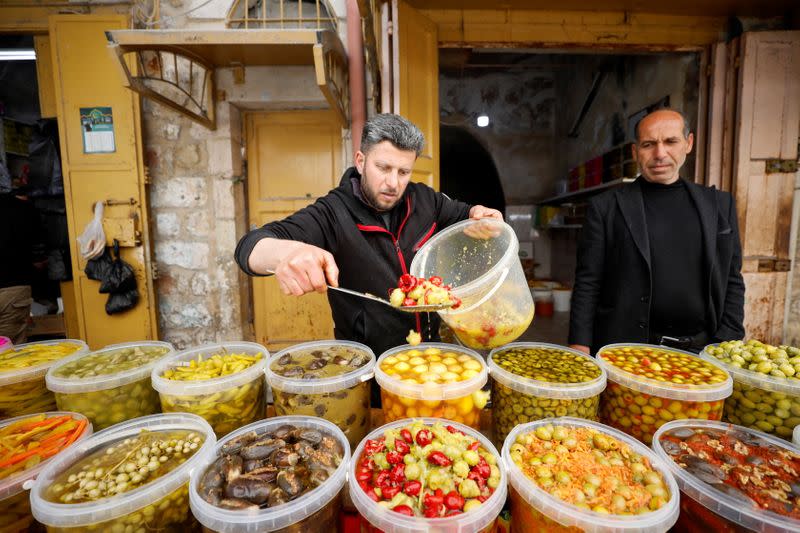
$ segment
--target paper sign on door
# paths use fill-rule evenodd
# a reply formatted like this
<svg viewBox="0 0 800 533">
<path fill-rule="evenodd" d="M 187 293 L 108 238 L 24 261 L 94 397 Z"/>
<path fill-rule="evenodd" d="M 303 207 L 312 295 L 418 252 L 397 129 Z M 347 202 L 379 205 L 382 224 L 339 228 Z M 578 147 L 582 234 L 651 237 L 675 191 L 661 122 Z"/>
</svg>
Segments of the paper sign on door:
<svg viewBox="0 0 800 533">
<path fill-rule="evenodd" d="M 80 116 L 83 133 L 83 141 L 84 153 L 112 153 L 116 151 L 112 111 L 111 107 L 96 107 L 94 108 L 80 108 Z"/>
</svg>

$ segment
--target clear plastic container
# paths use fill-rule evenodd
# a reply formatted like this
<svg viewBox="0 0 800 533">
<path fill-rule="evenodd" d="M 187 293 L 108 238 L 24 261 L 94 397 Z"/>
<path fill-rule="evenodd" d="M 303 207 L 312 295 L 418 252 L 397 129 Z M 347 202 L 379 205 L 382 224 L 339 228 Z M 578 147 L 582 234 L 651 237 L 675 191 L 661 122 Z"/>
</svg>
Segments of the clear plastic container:
<svg viewBox="0 0 800 533">
<path fill-rule="evenodd" d="M 349 444 L 342 431 L 335 425 L 325 420 L 307 416 L 287 416 L 273 418 L 248 425 L 226 436 L 218 442 L 213 453 L 192 472 L 189 495 L 192 512 L 207 532 L 231 533 L 279 532 L 283 533 L 313 531 L 337 531 L 341 501 L 340 493 L 346 482 L 350 456 Z M 262 434 L 286 424 L 318 430 L 335 438 L 343 451 L 343 459 L 337 468 L 323 484 L 293 500 L 279 506 L 251 511 L 228 510 L 210 504 L 201 497 L 199 491 L 200 482 L 207 469 L 218 457 L 222 446 L 233 439 L 251 431 Z"/>
<path fill-rule="evenodd" d="M 385 421 L 389 422 L 400 419 L 422 417 L 438 417 L 462 423 L 479 430 L 480 422 L 480 411 L 486 405 L 487 396 L 481 389 L 488 381 L 488 373 L 485 361 L 479 354 L 469 349 L 449 344 L 439 343 L 423 343 L 416 346 L 404 345 L 389 350 L 380 356 L 375 366 L 375 378 L 381 389 L 382 408 Z M 393 377 L 380 368 L 382 363 L 388 358 L 401 353 L 421 353 L 430 348 L 439 349 L 444 354 L 449 353 L 468 356 L 480 363 L 480 371 L 474 376 L 463 381 L 442 384 L 432 383 L 407 383 Z"/>
<path fill-rule="evenodd" d="M 205 345 L 177 353 L 166 359 L 161 360 L 152 370 L 152 386 L 160 395 L 162 412 L 189 412 L 199 415 L 209 422 L 217 435 L 222 436 L 238 428 L 266 417 L 265 367 L 270 353 L 260 344 L 239 341 Z M 188 366 L 190 361 L 199 358 L 203 360 L 220 353 L 256 355 L 261 354 L 261 359 L 254 364 L 239 372 L 207 380 L 185 381 L 167 379 L 162 376 L 167 369 L 182 366 Z"/>
<path fill-rule="evenodd" d="M 411 263 L 410 272 L 414 276 L 427 278 L 437 275 L 452 287 L 452 294 L 462 300 L 460 308 L 438 313 L 463 344 L 474 349 L 492 349 L 514 341 L 526 331 L 534 317 L 534 305 L 518 255 L 519 242 L 511 226 L 501 221 L 490 219 L 464 220 L 438 233 L 420 249 Z"/>
<path fill-rule="evenodd" d="M 46 376 L 47 388 L 54 393 L 59 409 L 80 412 L 89 418 L 97 431 L 130 419 L 157 413 L 160 409 L 157 393 L 151 387 L 150 376 L 151 370 L 158 361 L 171 355 L 175 351 L 171 343 L 159 341 L 139 341 L 113 345 L 93 352 L 83 353 L 66 358 L 51 366 Z M 110 365 L 95 373 L 87 371 L 87 365 L 94 363 Z M 115 370 L 114 362 L 122 356 L 120 370 Z M 135 365 L 138 358 L 138 366 L 131 366 L 131 360 Z"/>
<path fill-rule="evenodd" d="M 59 360 L 54 359 L 32 366 L 6 371 L 0 371 L 0 419 L 56 410 L 56 405 L 55 395 L 47 389 L 45 378 L 49 368 Z M 61 357 L 78 356 L 89 352 L 88 344 L 80 340 L 68 339 L 24 343 L 13 347 L 15 352 L 37 345 L 46 346 L 55 346 L 61 344 L 67 344 L 74 345 L 75 350 Z M 2 355 L 9 356 L 9 352 Z"/>
<path fill-rule="evenodd" d="M 794 445 L 800 448 L 800 425 L 796 425 L 793 431 L 793 441 Z"/>
<path fill-rule="evenodd" d="M 606 370 L 608 378 L 608 386 L 602 394 L 600 416 L 602 422 L 627 433 L 649 445 L 656 430 L 665 423 L 673 420 L 689 418 L 721 420 L 724 400 L 731 395 L 733 382 L 729 375 L 723 382 L 704 385 L 684 384 L 661 381 L 626 371 L 606 361 L 602 355 L 608 350 L 623 348 L 660 350 L 689 356 L 692 360 L 701 361 L 696 354 L 662 346 L 632 343 L 619 343 L 605 346 L 599 350 L 596 359 L 599 365 Z M 716 364 L 712 361 L 703 361 L 706 368 L 724 372 L 722 365 Z"/>
<path fill-rule="evenodd" d="M 368 440 L 381 438 L 387 429 L 401 428 L 418 420 L 429 426 L 437 422 L 452 426 L 480 442 L 483 447 L 497 458 L 497 465 L 500 471 L 500 482 L 494 492 L 485 502 L 475 509 L 455 516 L 431 519 L 400 514 L 380 505 L 369 498 L 357 483 L 349 483 L 349 494 L 358 512 L 369 524 L 362 524 L 362 531 L 369 533 L 383 532 L 390 533 L 486 533 L 492 532 L 497 517 L 505 504 L 507 493 L 507 475 L 499 454 L 490 441 L 481 433 L 464 425 L 447 420 L 426 417 L 413 420 L 397 420 L 372 431 L 359 445 L 354 453 L 348 470 L 350 479 L 355 479 L 356 469 L 360 457 Z"/>
<path fill-rule="evenodd" d="M 355 447 L 363 438 L 370 428 L 370 379 L 374 376 L 375 356 L 371 349 L 365 345 L 354 342 L 333 340 L 311 342 L 296 345 L 281 351 L 270 358 L 266 371 L 267 381 L 272 389 L 275 411 L 278 416 L 298 415 L 317 416 L 330 421 L 338 426 L 344 433 L 350 443 L 351 447 Z M 273 365 L 286 355 L 302 352 L 324 351 L 333 348 L 344 348 L 359 355 L 365 356 L 368 360 L 359 367 L 347 370 L 338 375 L 314 379 L 285 377 L 273 371 Z"/>
<path fill-rule="evenodd" d="M 577 418 L 564 417 L 537 421 L 517 426 L 508 436 L 502 450 L 502 454 L 510 484 L 509 495 L 512 517 L 512 533 L 520 533 L 529 531 L 607 533 L 614 532 L 658 533 L 667 531 L 677 522 L 679 511 L 679 489 L 665 462 L 650 449 L 630 436 L 602 424 Z M 543 490 L 532 480 L 525 475 L 511 458 L 510 449 L 520 434 L 526 434 L 548 424 L 572 427 L 585 427 L 594 429 L 629 445 L 633 451 L 648 458 L 654 469 L 662 474 L 670 494 L 670 500 L 657 510 L 640 515 L 627 515 L 604 514 L 581 508 L 563 501 Z"/>
<path fill-rule="evenodd" d="M 190 472 L 212 454 L 216 439 L 209 424 L 198 416 L 186 413 L 172 413 L 153 415 L 134 419 L 97 433 L 54 458 L 39 475 L 31 490 L 31 507 L 35 519 L 46 526 L 49 533 L 96 531 L 108 532 L 125 531 L 187 531 L 195 524 L 189 509 L 188 485 Z M 204 440 L 194 453 L 184 462 L 166 474 L 127 492 L 89 502 L 76 504 L 55 503 L 46 498 L 47 491 L 60 475 L 82 461 L 93 453 L 140 434 L 144 430 L 151 432 L 188 431 L 198 433 Z"/>
<path fill-rule="evenodd" d="M 662 437 L 672 431 L 682 429 L 734 431 L 754 440 L 798 453 L 798 449 L 793 449 L 786 441 L 758 431 L 725 423 L 702 420 L 681 420 L 665 424 L 656 432 L 652 446 L 656 453 L 672 472 L 682 493 L 681 502 L 681 514 L 675 530 L 691 533 L 720 532 L 742 532 L 749 531 L 779 533 L 800 532 L 800 520 L 765 510 L 747 497 L 741 494 L 736 497 L 726 493 L 703 481 L 677 464 L 664 448 L 662 441 Z M 723 483 L 718 486 L 728 486 Z M 756 457 L 753 453 L 748 456 Z"/>
<path fill-rule="evenodd" d="M 492 415 L 494 442 L 501 446 L 509 432 L 517 425 L 545 418 L 568 416 L 596 420 L 600 402 L 600 396 L 606 386 L 607 377 L 604 369 L 600 368 L 595 359 L 581 352 L 557 345 L 544 343 L 512 343 L 492 351 L 486 361 L 493 381 L 492 388 L 493 407 Z M 557 382 L 532 379 L 513 372 L 499 365 L 494 357 L 512 349 L 551 350 L 559 352 L 566 352 L 577 358 L 582 362 L 581 366 L 590 365 L 598 375 L 589 381 Z M 579 363 L 570 360 L 567 368 L 578 369 Z M 570 373 L 574 380 L 574 371 Z"/>
<path fill-rule="evenodd" d="M 58 454 L 41 462 L 35 466 L 0 480 L 0 531 L 7 532 L 27 531 L 33 520 L 30 507 L 29 486 L 39 474 Z M 92 424 L 88 422 L 74 443 L 61 450 L 59 454 L 81 442 L 92 434 Z M 87 420 L 82 414 L 71 412 L 56 411 L 43 413 L 47 419 L 57 416 L 70 415 L 77 420 Z M 0 429 L 19 421 L 30 417 L 33 415 L 27 414 L 15 418 L 4 420 L 0 425 Z"/>
<path fill-rule="evenodd" d="M 709 348 L 718 347 L 717 343 L 706 347 L 700 354 L 704 359 L 718 364 L 727 370 L 733 377 L 733 394 L 725 401 L 724 420 L 731 423 L 748 427 L 776 435 L 787 440 L 791 439 L 794 428 L 800 426 L 800 381 L 776 377 L 737 367 L 719 360 L 708 352 Z"/>
<path fill-rule="evenodd" d="M 5 336 L 0 336 L 0 353 L 1 353 L 6 350 L 13 348 L 14 346 L 10 338 L 9 338 Z"/>
</svg>

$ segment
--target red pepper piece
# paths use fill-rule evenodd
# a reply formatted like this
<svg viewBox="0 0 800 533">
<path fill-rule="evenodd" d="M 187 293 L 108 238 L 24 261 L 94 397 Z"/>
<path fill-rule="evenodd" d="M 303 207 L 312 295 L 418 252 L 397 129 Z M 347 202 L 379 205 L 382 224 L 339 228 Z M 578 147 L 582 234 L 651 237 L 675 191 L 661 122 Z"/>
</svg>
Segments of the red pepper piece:
<svg viewBox="0 0 800 533">
<path fill-rule="evenodd" d="M 405 292 L 408 292 L 414 288 L 418 283 L 417 279 L 413 276 L 409 274 L 403 274 L 399 279 L 398 283 L 398 287 Z"/>
<path fill-rule="evenodd" d="M 417 305 L 417 301 L 411 298 L 405 298 L 402 304 L 402 306 L 406 307 L 411 306 L 415 306 Z"/>
<path fill-rule="evenodd" d="M 395 442 L 395 450 L 399 453 L 404 456 L 410 452 L 410 445 L 403 440 L 397 439 Z"/>
<path fill-rule="evenodd" d="M 467 479 L 471 479 L 475 481 L 481 491 L 486 483 L 485 479 L 476 471 L 474 466 L 473 470 L 468 474 Z"/>
<path fill-rule="evenodd" d="M 369 456 L 373 455 L 382 451 L 385 449 L 385 442 L 382 440 L 373 440 L 371 439 L 366 441 L 365 448 L 365 453 Z"/>
<path fill-rule="evenodd" d="M 465 499 L 457 492 L 455 491 L 451 491 L 445 495 L 444 500 L 444 504 L 447 509 L 454 510 L 462 510 L 465 503 Z"/>
<path fill-rule="evenodd" d="M 462 513 L 463 512 L 459 509 L 449 509 L 445 514 L 446 517 L 457 515 Z"/>
<path fill-rule="evenodd" d="M 461 306 L 462 302 L 463 301 L 459 298 L 454 296 L 451 296 L 451 300 L 453 303 L 451 307 L 451 309 L 456 309 Z"/>
<path fill-rule="evenodd" d="M 451 425 L 449 425 L 445 428 L 452 434 L 459 434 L 464 435 L 464 433 L 458 429 Z"/>
<path fill-rule="evenodd" d="M 491 476 L 491 469 L 489 465 L 485 463 L 480 465 L 480 463 L 473 467 L 471 471 L 479 474 L 482 478 L 487 479 Z"/>
<path fill-rule="evenodd" d="M 371 499 L 376 502 L 380 502 L 380 499 L 373 489 L 371 489 L 366 491 L 367 496 Z"/>
<path fill-rule="evenodd" d="M 386 500 L 390 500 L 400 492 L 401 488 L 398 486 L 387 486 L 381 488 L 382 493 L 382 497 Z"/>
<path fill-rule="evenodd" d="M 417 496 L 421 489 L 421 483 L 415 480 L 413 481 L 407 481 L 404 486 L 403 491 L 406 495 L 411 496 Z"/>
<path fill-rule="evenodd" d="M 427 429 L 422 429 L 417 433 L 416 438 L 416 442 L 419 446 L 424 447 L 432 442 L 433 438 L 431 431 Z"/>
<path fill-rule="evenodd" d="M 428 507 L 423 510 L 423 516 L 427 518 L 435 518 L 440 516 L 441 509 L 441 505 L 437 507 Z"/>
<path fill-rule="evenodd" d="M 437 466 L 444 467 L 450 466 L 452 462 L 443 452 L 439 451 L 431 451 L 427 457 L 428 462 Z"/>
<path fill-rule="evenodd" d="M 399 505 L 392 508 L 393 511 L 398 513 L 401 514 L 414 517 L 414 513 L 413 511 L 409 506 L 403 505 Z"/>
<path fill-rule="evenodd" d="M 368 470 L 359 470 L 356 475 L 356 476 L 357 481 L 367 481 L 371 479 L 372 477 L 372 472 Z"/>
<path fill-rule="evenodd" d="M 405 479 L 405 472 L 404 474 L 405 464 L 399 464 L 394 466 L 392 470 L 390 475 L 390 479 L 395 483 L 402 483 Z"/>
<path fill-rule="evenodd" d="M 390 480 L 390 476 L 391 474 L 389 470 L 382 470 L 378 475 L 375 481 L 376 486 L 382 487 L 386 485 Z"/>
<path fill-rule="evenodd" d="M 477 451 L 481 444 L 480 441 L 476 441 L 474 442 L 468 446 L 468 450 L 473 451 Z"/>
<path fill-rule="evenodd" d="M 442 286 L 443 282 L 442 278 L 439 276 L 431 276 L 428 280 L 430 283 L 438 287 L 438 286 Z"/>
<path fill-rule="evenodd" d="M 386 454 L 387 461 L 391 464 L 398 464 L 403 462 L 403 455 L 397 451 L 391 451 Z"/>
<path fill-rule="evenodd" d="M 404 441 L 409 444 L 413 444 L 414 441 L 411 433 L 408 429 L 404 428 L 400 431 L 400 434 Z"/>
<path fill-rule="evenodd" d="M 486 496 L 481 496 L 483 495 L 479 496 L 476 499 L 482 503 L 483 503 L 489 498 Z"/>
</svg>

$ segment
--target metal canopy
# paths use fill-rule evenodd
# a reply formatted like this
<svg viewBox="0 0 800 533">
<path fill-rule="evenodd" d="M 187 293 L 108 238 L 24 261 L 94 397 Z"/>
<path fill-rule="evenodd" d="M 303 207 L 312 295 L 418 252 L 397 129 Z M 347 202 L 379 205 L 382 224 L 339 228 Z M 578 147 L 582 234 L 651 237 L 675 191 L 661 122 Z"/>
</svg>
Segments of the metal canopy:
<svg viewBox="0 0 800 533">
<path fill-rule="evenodd" d="M 214 69 L 231 67 L 307 65 L 314 66 L 317 84 L 331 107 L 336 111 L 344 127 L 349 123 L 349 101 L 347 57 L 338 35 L 330 30 L 300 29 L 228 29 L 224 30 L 119 30 L 107 32 L 110 49 L 118 59 L 126 86 L 139 93 L 162 103 L 211 129 L 215 129 L 214 106 L 217 97 L 214 88 Z"/>
</svg>

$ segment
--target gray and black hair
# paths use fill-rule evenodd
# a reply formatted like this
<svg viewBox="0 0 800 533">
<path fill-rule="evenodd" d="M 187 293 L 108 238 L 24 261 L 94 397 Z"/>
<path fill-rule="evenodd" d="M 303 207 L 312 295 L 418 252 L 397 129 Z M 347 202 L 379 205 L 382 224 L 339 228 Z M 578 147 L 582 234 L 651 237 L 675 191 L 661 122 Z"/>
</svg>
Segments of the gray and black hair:
<svg viewBox="0 0 800 533">
<path fill-rule="evenodd" d="M 688 138 L 691 131 L 687 116 L 681 111 L 677 109 L 668 107 L 659 107 L 661 108 L 654 109 L 638 120 L 635 126 L 635 139 L 636 143 L 640 143 L 640 136 L 639 129 L 642 121 L 653 113 L 661 111 L 670 111 L 678 114 L 682 118 L 684 127 L 683 128 L 683 132 L 684 138 Z"/>
<path fill-rule="evenodd" d="M 365 123 L 362 132 L 360 150 L 365 154 L 380 142 L 388 141 L 398 149 L 406 151 L 414 151 L 418 158 L 421 154 L 425 143 L 424 136 L 418 127 L 406 119 L 396 114 L 378 114 Z"/>
</svg>

